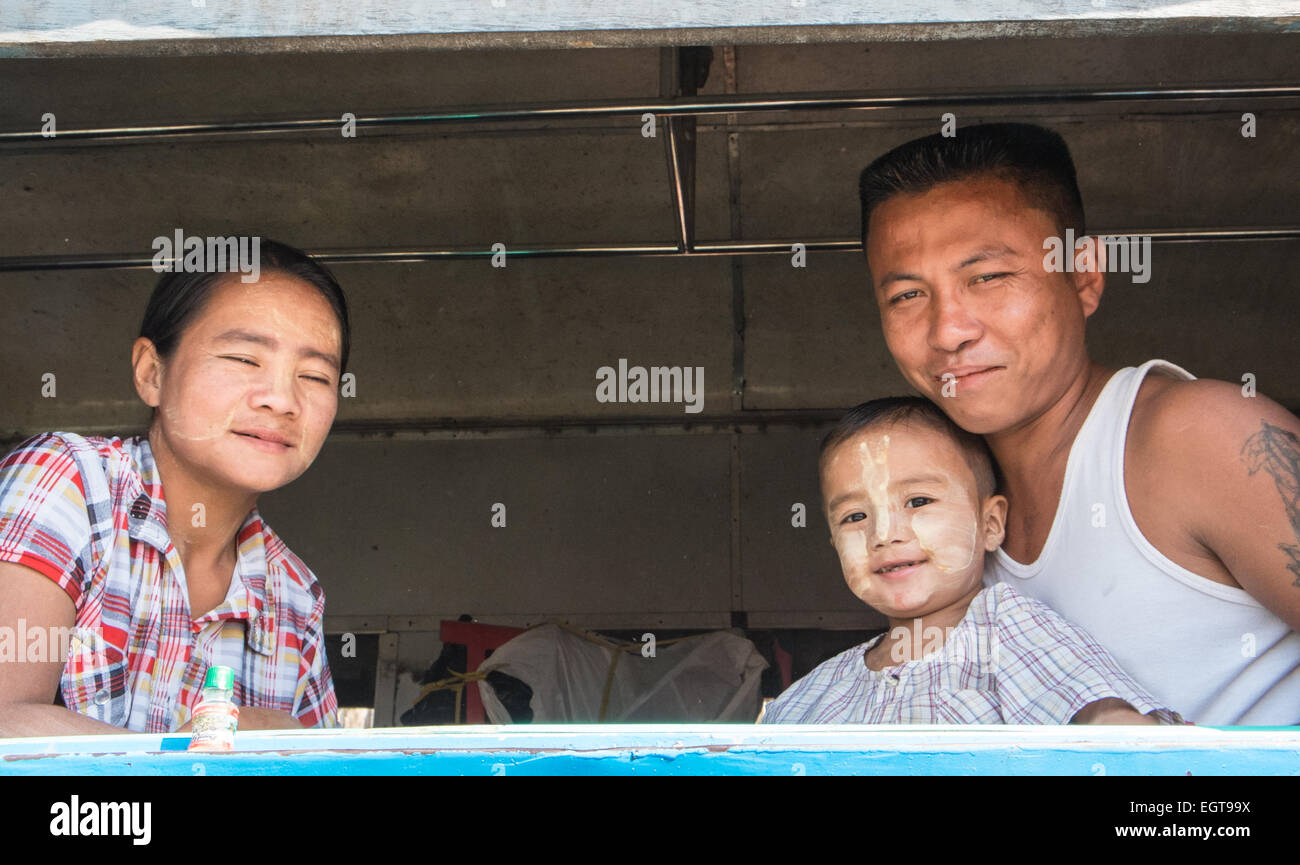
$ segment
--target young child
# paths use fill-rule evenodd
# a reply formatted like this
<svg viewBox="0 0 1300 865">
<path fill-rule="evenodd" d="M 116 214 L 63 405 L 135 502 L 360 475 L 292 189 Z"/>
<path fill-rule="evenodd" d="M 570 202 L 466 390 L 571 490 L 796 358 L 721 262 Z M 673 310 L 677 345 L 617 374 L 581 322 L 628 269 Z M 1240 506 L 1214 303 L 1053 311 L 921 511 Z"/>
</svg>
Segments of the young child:
<svg viewBox="0 0 1300 865">
<path fill-rule="evenodd" d="M 890 631 L 825 661 L 770 703 L 762 719 L 764 723 L 1184 723 L 1181 717 L 1158 702 L 1126 674 L 1103 648 L 1044 604 L 1021 595 L 1005 584 L 982 585 L 984 553 L 998 548 L 1004 536 L 1007 500 L 996 493 L 993 461 L 982 439 L 961 430 L 927 399 L 904 397 L 871 401 L 852 409 L 822 441 L 820 472 L 824 508 L 847 585 L 862 601 L 889 617 Z"/>
</svg>

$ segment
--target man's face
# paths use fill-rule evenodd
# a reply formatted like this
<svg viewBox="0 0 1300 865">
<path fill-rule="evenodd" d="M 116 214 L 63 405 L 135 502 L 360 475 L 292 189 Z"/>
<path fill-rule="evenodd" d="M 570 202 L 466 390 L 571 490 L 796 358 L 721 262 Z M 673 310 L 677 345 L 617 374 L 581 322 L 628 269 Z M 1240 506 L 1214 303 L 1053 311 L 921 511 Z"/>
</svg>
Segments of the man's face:
<svg viewBox="0 0 1300 865">
<path fill-rule="evenodd" d="M 168 450 L 208 482 L 245 491 L 264 492 L 283 486 L 302 474 L 318 454 L 337 411 L 341 330 L 331 306 L 313 286 L 277 273 L 264 273 L 258 283 L 248 284 L 230 278 L 214 288 L 204 306 L 185 329 L 171 357 L 162 363 L 155 430 Z"/>
<path fill-rule="evenodd" d="M 894 620 L 928 615 L 956 603 L 981 585 L 984 552 L 1001 543 L 1002 496 L 989 497 L 987 505 L 980 500 L 974 475 L 955 440 L 925 424 L 906 422 L 868 428 L 833 448 L 823 460 L 822 481 L 826 514 L 846 582 L 857 597 Z"/>
<path fill-rule="evenodd" d="M 1045 271 L 1043 239 L 1059 234 L 1051 215 L 1026 203 L 1013 183 L 991 176 L 940 185 L 923 195 L 898 195 L 874 209 L 869 225 L 867 255 L 887 346 L 905 378 L 967 431 L 984 434 L 1011 430 L 1033 419 L 1058 400 L 1087 364 L 1083 325 L 1100 298 L 1100 282 L 1091 283 L 1095 290 L 1079 291 L 1071 274 Z"/>
</svg>

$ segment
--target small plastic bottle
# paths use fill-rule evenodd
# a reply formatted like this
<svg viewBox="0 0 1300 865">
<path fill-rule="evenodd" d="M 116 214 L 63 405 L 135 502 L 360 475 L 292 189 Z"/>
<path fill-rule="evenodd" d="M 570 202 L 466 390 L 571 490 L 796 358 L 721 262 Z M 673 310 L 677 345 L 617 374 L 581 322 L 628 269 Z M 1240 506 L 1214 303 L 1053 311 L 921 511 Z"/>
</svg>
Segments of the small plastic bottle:
<svg viewBox="0 0 1300 865">
<path fill-rule="evenodd" d="M 233 701 L 234 675 L 232 668 L 224 666 L 213 666 L 208 669 L 199 704 L 193 712 L 191 723 L 192 737 L 188 750 L 223 751 L 232 750 L 238 721 L 239 708 Z"/>
</svg>

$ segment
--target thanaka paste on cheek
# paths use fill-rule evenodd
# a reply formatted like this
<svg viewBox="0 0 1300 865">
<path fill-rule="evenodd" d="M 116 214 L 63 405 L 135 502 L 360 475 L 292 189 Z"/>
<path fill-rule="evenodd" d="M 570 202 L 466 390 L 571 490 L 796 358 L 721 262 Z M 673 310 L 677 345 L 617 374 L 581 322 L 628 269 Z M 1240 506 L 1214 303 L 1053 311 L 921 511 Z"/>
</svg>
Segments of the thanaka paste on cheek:
<svg viewBox="0 0 1300 865">
<path fill-rule="evenodd" d="M 842 572 L 853 591 L 858 594 L 858 586 L 864 578 L 869 577 L 868 560 L 868 546 L 866 533 L 859 530 L 849 530 L 836 533 L 834 537 L 834 544 L 841 563 Z"/>
<path fill-rule="evenodd" d="M 962 481 L 945 472 L 949 485 L 949 500 L 930 504 L 915 511 L 912 520 L 912 528 L 922 549 L 938 570 L 946 572 L 965 571 L 974 561 L 978 538 L 977 524 L 965 502 L 971 499 L 971 492 Z"/>
<path fill-rule="evenodd" d="M 848 587 L 860 598 L 889 616 L 915 610 L 935 599 L 964 594 L 979 574 L 971 569 L 979 552 L 978 507 L 973 507 L 972 484 L 961 474 L 950 470 L 950 463 L 961 458 L 957 453 L 917 455 L 915 443 L 893 441 L 886 435 L 863 438 L 833 457 L 831 465 L 847 470 L 846 474 L 858 476 L 865 501 L 860 506 L 872 523 L 837 523 L 832 537 Z M 871 569 L 873 553 L 898 541 L 900 549 L 919 550 L 931 575 L 896 583 L 877 576 Z M 890 489 L 891 477 L 904 469 L 889 464 L 903 459 L 907 471 L 913 471 L 918 458 L 928 470 L 943 477 L 941 497 L 920 507 L 906 508 L 908 490 Z"/>
<path fill-rule="evenodd" d="M 189 441 L 208 441 L 219 438 L 227 432 L 237 411 L 233 408 L 224 420 L 209 427 L 205 430 L 190 431 L 185 429 L 185 425 L 181 409 L 176 406 L 169 406 L 161 409 L 167 419 L 167 429 L 169 435 L 178 439 Z"/>
</svg>

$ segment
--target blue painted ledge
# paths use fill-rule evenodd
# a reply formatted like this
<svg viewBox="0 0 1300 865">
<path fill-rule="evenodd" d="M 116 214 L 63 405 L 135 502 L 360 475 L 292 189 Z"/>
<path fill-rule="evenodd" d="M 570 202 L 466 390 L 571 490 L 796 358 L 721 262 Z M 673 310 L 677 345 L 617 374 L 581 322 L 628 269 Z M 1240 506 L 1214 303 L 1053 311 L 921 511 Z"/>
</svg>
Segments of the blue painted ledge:
<svg viewBox="0 0 1300 865">
<path fill-rule="evenodd" d="M 0 775 L 406 775 L 791 775 L 896 774 L 919 775 L 1300 775 L 1300 728 L 939 726 L 573 725 L 530 725 L 248 732 L 238 734 L 236 752 L 189 754 L 187 736 L 144 734 L 0 740 Z"/>
</svg>

